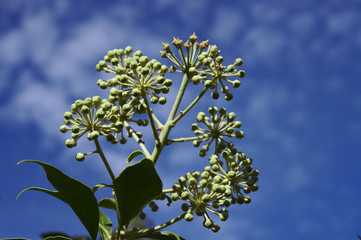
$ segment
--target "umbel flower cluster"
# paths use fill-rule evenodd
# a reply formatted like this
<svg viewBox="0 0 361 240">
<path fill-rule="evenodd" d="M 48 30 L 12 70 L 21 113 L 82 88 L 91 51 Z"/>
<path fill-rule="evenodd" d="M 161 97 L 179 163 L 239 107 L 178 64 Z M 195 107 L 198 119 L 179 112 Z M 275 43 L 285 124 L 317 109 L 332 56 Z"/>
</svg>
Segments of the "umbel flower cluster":
<svg viewBox="0 0 361 240">
<path fill-rule="evenodd" d="M 167 66 L 154 59 L 151 60 L 140 51 L 135 51 L 129 46 L 124 49 L 111 49 L 96 66 L 96 71 L 104 71 L 112 76 L 108 79 L 98 79 L 97 84 L 100 88 L 109 90 L 109 97 L 103 100 L 98 96 L 75 101 L 71 106 L 71 110 L 64 114 L 65 124 L 60 127 L 61 133 L 71 132 L 71 138 L 66 140 L 65 145 L 70 148 L 76 147 L 78 140 L 84 136 L 95 143 L 96 150 L 88 153 L 78 153 L 75 160 L 82 161 L 90 154 L 99 154 L 114 183 L 110 185 L 117 196 L 117 180 L 100 146 L 98 139 L 102 136 L 109 142 L 125 144 L 132 137 L 142 150 L 134 153 L 127 162 L 141 154 L 155 165 L 162 157 L 161 153 L 168 145 L 189 142 L 200 148 L 199 155 L 194 157 L 197 162 L 199 157 L 207 164 L 202 171 L 193 171 L 181 176 L 171 189 L 163 189 L 161 195 L 151 198 L 161 200 L 167 199 L 169 207 L 173 201 L 182 201 L 180 215 L 163 224 L 147 229 L 127 229 L 128 223 L 119 227 L 109 239 L 135 239 L 141 237 L 146 237 L 182 219 L 191 222 L 196 215 L 203 218 L 203 226 L 216 232 L 221 229 L 212 217 L 217 216 L 220 221 L 227 221 L 229 214 L 229 206 L 237 204 L 249 204 L 251 200 L 249 194 L 258 190 L 257 184 L 259 172 L 251 167 L 254 161 L 236 148 L 238 141 L 244 137 L 244 132 L 240 130 L 241 122 L 236 119 L 236 113 L 228 111 L 223 107 L 209 106 L 208 113 L 200 112 L 195 116 L 196 122 L 189 126 L 194 136 L 171 139 L 169 133 L 190 110 L 209 93 L 210 97 L 216 100 L 222 94 L 225 100 L 229 101 L 233 99 L 232 88 L 238 88 L 241 84 L 240 79 L 245 76 L 244 70 L 237 70 L 244 62 L 238 57 L 232 64 L 226 65 L 218 47 L 205 41 L 198 43 L 198 37 L 194 34 L 185 41 L 175 37 L 171 44 L 163 43 L 161 57 L 170 61 L 171 65 Z M 157 118 L 155 111 L 167 103 L 166 93 L 168 94 L 172 85 L 179 85 L 178 93 L 167 120 L 163 122 Z M 200 90 L 199 94 L 184 109 L 179 110 L 187 85 Z M 150 127 L 154 138 L 154 149 L 147 149 L 142 140 L 142 127 Z M 165 75 L 179 73 L 183 75 L 183 80 L 175 83 Z M 154 201 L 147 201 L 152 211 L 157 211 L 159 207 Z M 118 201 L 115 199 L 98 202 L 101 207 L 104 202 Z M 145 219 L 145 213 L 141 210 L 140 216 Z M 113 210 L 120 211 L 119 205 Z"/>
</svg>

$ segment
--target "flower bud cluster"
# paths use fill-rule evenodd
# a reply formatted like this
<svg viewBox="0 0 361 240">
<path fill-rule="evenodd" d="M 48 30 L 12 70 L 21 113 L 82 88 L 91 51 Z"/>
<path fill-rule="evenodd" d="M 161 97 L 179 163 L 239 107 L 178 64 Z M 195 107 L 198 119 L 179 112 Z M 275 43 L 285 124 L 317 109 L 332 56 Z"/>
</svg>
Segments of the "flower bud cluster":
<svg viewBox="0 0 361 240">
<path fill-rule="evenodd" d="M 164 104 L 166 103 L 166 97 L 158 97 L 161 93 L 165 94 L 169 92 L 169 88 L 172 84 L 171 80 L 164 77 L 168 70 L 167 66 L 163 65 L 155 59 L 149 60 L 147 56 L 143 56 L 142 52 L 138 50 L 132 54 L 133 49 L 129 46 L 124 49 L 116 49 L 109 51 L 102 61 L 100 61 L 96 66 L 96 70 L 114 73 L 116 77 L 106 80 L 98 80 L 97 83 L 100 88 L 105 89 L 112 86 L 111 93 L 112 98 L 116 95 L 132 95 L 136 97 L 145 97 L 145 94 L 149 96 L 150 100 L 153 104 L 157 103 Z"/>
<path fill-rule="evenodd" d="M 237 58 L 234 63 L 227 66 L 222 65 L 224 58 L 219 54 L 220 52 L 216 45 L 209 45 L 208 40 L 200 43 L 196 42 L 199 38 L 193 33 L 185 43 L 180 38 L 174 38 L 172 44 L 177 48 L 178 52 L 179 58 L 172 51 L 169 43 L 163 43 L 163 51 L 161 51 L 161 56 L 170 60 L 174 65 L 170 68 L 170 72 L 175 72 L 177 67 L 180 69 L 179 72 L 187 73 L 191 77 L 191 81 L 196 85 L 202 83 L 208 88 L 212 89 L 213 91 L 211 95 L 213 99 L 218 99 L 220 95 L 219 91 L 225 94 L 225 100 L 229 101 L 229 100 L 233 99 L 233 95 L 229 91 L 229 87 L 224 84 L 229 83 L 233 88 L 237 88 L 242 84 L 237 78 L 243 78 L 245 75 L 245 71 L 235 69 L 243 64 L 243 60 L 241 58 Z M 231 78 L 236 78 L 232 80 Z"/>
<path fill-rule="evenodd" d="M 199 112 L 196 119 L 198 123 L 201 123 L 206 127 L 202 128 L 196 123 L 191 124 L 191 129 L 200 139 L 192 141 L 195 147 L 199 147 L 202 143 L 201 149 L 198 154 L 203 157 L 204 157 L 210 146 L 214 141 L 215 145 L 215 152 L 220 153 L 227 147 L 233 147 L 233 143 L 224 139 L 224 137 L 235 137 L 239 139 L 243 138 L 245 132 L 238 130 L 241 126 L 241 121 L 235 121 L 236 115 L 234 112 L 227 113 L 225 108 L 218 109 L 217 107 L 211 107 L 207 110 L 211 116 L 208 118 L 204 112 Z"/>
<path fill-rule="evenodd" d="M 180 177 L 177 184 L 173 184 L 173 192 L 170 197 L 173 201 L 182 200 L 187 202 L 182 204 L 181 209 L 186 212 L 185 219 L 187 221 L 192 221 L 195 213 L 198 216 L 203 216 L 203 224 L 206 228 L 210 228 L 212 231 L 216 232 L 220 229 L 219 225 L 215 224 L 209 213 L 217 214 L 221 221 L 226 221 L 228 218 L 228 210 L 224 207 L 229 207 L 233 202 L 225 196 L 231 192 L 231 188 L 226 181 L 216 181 L 208 171 L 201 172 L 195 171 L 195 172 L 186 174 L 185 177 Z"/>
<path fill-rule="evenodd" d="M 119 112 L 119 108 L 115 106 L 105 99 L 102 100 L 98 95 L 92 98 L 87 98 L 84 100 L 78 100 L 73 104 L 71 106 L 71 112 L 65 112 L 64 117 L 65 125 L 60 126 L 60 131 L 64 133 L 70 130 L 72 133 L 72 139 L 66 140 L 66 146 L 70 148 L 75 147 L 78 141 L 84 134 L 88 132 L 87 138 L 91 141 L 97 138 L 101 135 L 105 136 L 108 141 L 112 143 L 117 143 L 117 134 L 121 132 L 123 128 L 123 122 L 120 118 Z"/>
<path fill-rule="evenodd" d="M 224 84 L 229 83 L 234 88 L 238 88 L 242 83 L 237 79 L 231 80 L 230 77 L 241 78 L 245 77 L 245 72 L 242 70 L 237 70 L 236 67 L 242 65 L 244 61 L 240 58 L 237 58 L 234 63 L 227 66 L 222 65 L 223 61 L 223 57 L 219 55 L 220 49 L 219 51 L 216 45 L 210 45 L 207 51 L 201 53 L 197 58 L 198 62 L 200 63 L 198 68 L 194 71 L 197 73 L 193 75 L 192 80 L 194 84 L 204 83 L 205 87 L 208 87 L 213 90 L 211 95 L 213 99 L 218 99 L 220 95 L 218 90 L 225 94 L 225 100 L 229 101 L 233 99 L 233 94 L 229 92 L 229 87 Z"/>
<path fill-rule="evenodd" d="M 259 171 L 252 168 L 252 164 L 253 162 L 252 158 L 247 158 L 244 153 L 238 151 L 234 148 L 228 148 L 221 152 L 221 157 L 217 154 L 213 154 L 209 159 L 210 166 L 206 167 L 206 171 L 207 169 L 214 178 L 219 178 L 228 185 L 232 187 L 232 193 L 231 197 L 239 204 L 246 203 L 250 203 L 251 199 L 250 197 L 244 195 L 258 190 L 258 186 L 256 184 L 258 180 Z"/>
<path fill-rule="evenodd" d="M 209 160 L 210 166 L 205 167 L 202 173 L 195 171 L 179 178 L 177 183 L 172 186 L 173 192 L 170 197 L 173 201 L 182 200 L 186 202 L 181 205 L 181 209 L 186 213 L 185 220 L 189 221 L 193 220 L 194 213 L 198 216 L 203 216 L 204 220 L 203 225 L 208 228 L 212 229 L 216 233 L 220 228 L 211 218 L 210 213 L 217 214 L 222 222 L 228 220 L 228 207 L 233 204 L 251 203 L 251 197 L 244 195 L 258 190 L 257 182 L 259 171 L 252 169 L 252 159 L 245 156 L 242 152 L 238 152 L 235 148 L 230 149 L 228 148 L 222 152 L 221 157 L 217 154 L 213 154 Z"/>
</svg>

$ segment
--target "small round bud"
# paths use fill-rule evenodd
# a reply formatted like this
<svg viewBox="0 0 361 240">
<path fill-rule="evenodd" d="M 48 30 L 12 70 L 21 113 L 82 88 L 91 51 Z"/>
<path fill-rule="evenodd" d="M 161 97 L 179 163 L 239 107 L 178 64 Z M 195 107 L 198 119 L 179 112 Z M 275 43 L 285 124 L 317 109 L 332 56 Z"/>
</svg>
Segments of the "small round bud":
<svg viewBox="0 0 361 240">
<path fill-rule="evenodd" d="M 234 88 L 236 88 L 240 87 L 241 83 L 239 80 L 235 80 L 232 84 Z"/>
<path fill-rule="evenodd" d="M 218 108 L 216 107 L 210 107 L 209 109 L 208 107 L 208 111 L 211 115 L 215 115 L 218 111 Z"/>
<path fill-rule="evenodd" d="M 181 209 L 186 212 L 187 210 L 188 212 L 189 207 L 190 206 L 186 203 L 184 203 L 181 205 Z"/>
<path fill-rule="evenodd" d="M 210 176 L 209 172 L 206 171 L 202 173 L 201 176 L 202 179 L 208 179 Z"/>
<path fill-rule="evenodd" d="M 204 82 L 204 86 L 207 88 L 210 88 L 211 87 L 213 83 L 212 80 L 207 80 Z"/>
<path fill-rule="evenodd" d="M 242 139 L 244 136 L 244 132 L 242 131 L 236 131 L 235 133 L 235 137 L 239 139 Z"/>
<path fill-rule="evenodd" d="M 175 201 L 179 199 L 179 197 L 178 193 L 172 193 L 170 196 L 170 198 L 174 201 Z"/>
<path fill-rule="evenodd" d="M 137 97 L 141 95 L 141 90 L 140 90 L 137 88 L 133 88 L 132 91 L 132 95 L 135 97 Z"/>
<path fill-rule="evenodd" d="M 213 224 L 213 221 L 210 219 L 208 219 L 204 221 L 203 224 L 206 228 L 211 228 Z"/>
<path fill-rule="evenodd" d="M 233 99 L 233 94 L 229 93 L 226 93 L 225 97 L 224 97 L 226 101 L 229 101 Z"/>
<path fill-rule="evenodd" d="M 197 182 L 196 178 L 192 177 L 188 179 L 188 183 L 189 185 L 193 185 L 193 186 L 197 184 Z"/>
<path fill-rule="evenodd" d="M 133 51 L 132 47 L 128 46 L 125 48 L 125 52 L 128 57 L 132 52 Z"/>
<path fill-rule="evenodd" d="M 188 192 L 182 192 L 181 197 L 183 200 L 187 200 L 190 196 L 190 193 Z"/>
<path fill-rule="evenodd" d="M 214 182 L 218 184 L 222 182 L 222 177 L 218 175 L 217 174 L 214 178 Z"/>
<path fill-rule="evenodd" d="M 191 213 L 187 213 L 185 216 L 185 220 L 188 221 L 192 221 L 193 219 L 193 215 Z"/>
<path fill-rule="evenodd" d="M 72 139 L 68 139 L 65 141 L 65 145 L 69 148 L 72 148 L 76 146 L 76 141 L 75 141 Z"/>
<path fill-rule="evenodd" d="M 199 147 L 199 146 L 201 142 L 201 141 L 194 140 L 193 143 L 194 148 L 195 147 Z"/>
<path fill-rule="evenodd" d="M 203 150 L 200 150 L 198 154 L 199 154 L 200 157 L 202 157 L 206 156 L 206 151 L 202 149 Z"/>
<path fill-rule="evenodd" d="M 236 177 L 236 172 L 232 170 L 230 170 L 227 174 L 229 178 L 233 178 Z"/>
<path fill-rule="evenodd" d="M 206 187 L 208 183 L 206 179 L 202 179 L 199 183 L 199 187 L 204 188 Z"/>
<path fill-rule="evenodd" d="M 243 60 L 241 58 L 237 58 L 234 63 L 235 66 L 241 66 L 243 64 Z"/>
<path fill-rule="evenodd" d="M 59 130 L 63 133 L 65 133 L 70 129 L 65 125 L 61 125 L 63 126 L 60 126 Z"/>
<path fill-rule="evenodd" d="M 64 114 L 64 118 L 67 120 L 72 120 L 73 118 L 73 116 L 71 112 L 65 112 Z"/>
<path fill-rule="evenodd" d="M 165 97 L 160 97 L 158 102 L 160 103 L 158 104 L 164 105 L 167 101 Z"/>
<path fill-rule="evenodd" d="M 218 92 L 215 91 L 211 93 L 211 97 L 214 99 L 218 99 L 220 95 Z"/>
<path fill-rule="evenodd" d="M 244 199 L 244 203 L 249 204 L 251 202 L 251 198 L 247 196 L 245 196 Z"/>
<path fill-rule="evenodd" d="M 245 75 L 245 71 L 242 70 L 238 72 L 238 76 L 241 78 L 243 78 Z"/>
<path fill-rule="evenodd" d="M 76 160 L 80 162 L 85 160 L 85 155 L 82 153 L 77 153 L 75 157 Z"/>
<path fill-rule="evenodd" d="M 172 80 L 170 79 L 166 79 L 163 84 L 168 87 L 172 86 Z"/>
</svg>

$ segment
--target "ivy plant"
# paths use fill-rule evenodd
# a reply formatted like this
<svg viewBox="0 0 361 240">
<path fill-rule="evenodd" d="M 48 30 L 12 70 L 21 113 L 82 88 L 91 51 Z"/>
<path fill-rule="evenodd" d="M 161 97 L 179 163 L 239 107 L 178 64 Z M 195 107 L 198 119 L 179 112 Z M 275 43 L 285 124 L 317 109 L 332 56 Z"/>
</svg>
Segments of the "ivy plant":
<svg viewBox="0 0 361 240">
<path fill-rule="evenodd" d="M 89 155 L 97 155 L 109 175 L 109 183 L 99 184 L 91 188 L 79 181 L 70 177 L 52 165 L 34 160 L 24 160 L 19 163 L 36 164 L 43 168 L 49 181 L 56 190 L 33 187 L 23 190 L 18 197 L 25 192 L 30 190 L 43 192 L 57 198 L 70 206 L 89 234 L 90 239 L 94 240 L 99 237 L 103 240 L 137 239 L 141 238 L 171 240 L 184 239 L 175 233 L 162 230 L 180 220 L 191 221 L 197 217 L 203 218 L 203 226 L 215 232 L 220 231 L 219 221 L 227 221 L 229 214 L 229 206 L 239 204 L 247 204 L 251 202 L 250 193 L 258 190 L 257 184 L 259 172 L 252 167 L 253 160 L 237 149 L 237 143 L 245 134 L 240 130 L 241 122 L 236 119 L 236 113 L 227 111 L 224 107 L 209 106 L 208 111 L 198 113 L 194 118 L 195 122 L 189 126 L 194 135 L 180 138 L 170 138 L 170 133 L 175 127 L 185 128 L 179 121 L 202 100 L 224 98 L 227 102 L 233 99 L 233 93 L 241 84 L 240 79 L 245 76 L 245 71 L 237 69 L 243 64 L 242 58 L 237 58 L 232 64 L 224 65 L 224 60 L 217 46 L 209 44 L 208 41 L 197 42 L 198 38 L 194 33 L 186 42 L 176 37 L 171 44 L 163 43 L 161 57 L 169 61 L 170 65 L 164 65 L 155 59 L 150 59 L 140 51 L 135 51 L 129 46 L 124 49 L 115 49 L 108 51 L 104 58 L 96 66 L 96 71 L 109 73 L 109 79 L 99 79 L 96 84 L 101 88 L 109 90 L 109 97 L 104 99 L 98 96 L 75 101 L 64 115 L 65 124 L 60 127 L 60 132 L 70 134 L 70 138 L 65 141 L 67 148 L 75 148 L 80 138 L 86 138 L 94 144 L 95 151 L 84 153 L 79 151 L 74 158 L 82 163 Z M 193 158 L 202 158 L 206 165 L 203 170 L 185 173 L 170 189 L 163 189 L 162 180 L 157 173 L 156 164 L 162 164 L 163 151 L 170 145 L 176 145 L 190 141 L 199 150 L 199 154 Z M 166 201 L 169 208 L 174 201 L 181 201 L 179 215 L 159 225 L 148 228 L 131 228 L 131 222 L 137 215 L 144 220 L 146 216 L 143 210 L 148 204 L 153 212 L 158 211 L 158 201 Z M 124 161 L 128 165 L 119 173 L 114 172 L 100 143 L 100 137 L 113 144 L 118 144 L 120 151 L 132 138 L 138 147 Z M 177 95 L 165 122 L 161 122 L 157 116 L 156 105 L 163 105 L 167 103 L 167 96 L 174 81 L 167 77 L 173 74 L 182 74 L 182 79 L 178 85 Z M 198 84 L 199 93 L 188 103 L 183 103 L 187 88 Z M 149 128 L 154 140 L 154 148 L 146 147 L 143 140 L 144 128 Z M 94 193 L 103 187 L 111 188 L 113 194 L 104 199 L 97 199 Z M 101 209 L 112 209 L 118 222 L 114 225 Z M 72 239 L 62 235 L 51 234 L 43 239 Z M 139 156 L 143 159 L 135 163 L 135 158 Z M 187 107 L 180 110 L 181 103 Z"/>
</svg>

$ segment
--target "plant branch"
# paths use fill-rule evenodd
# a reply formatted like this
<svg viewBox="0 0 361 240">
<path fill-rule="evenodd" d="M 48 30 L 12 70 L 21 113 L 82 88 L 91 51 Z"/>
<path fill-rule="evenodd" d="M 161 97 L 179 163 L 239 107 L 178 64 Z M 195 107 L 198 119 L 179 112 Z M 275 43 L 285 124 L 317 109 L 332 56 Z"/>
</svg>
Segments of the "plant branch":
<svg viewBox="0 0 361 240">
<path fill-rule="evenodd" d="M 151 157 L 151 156 L 144 144 L 144 142 L 137 136 L 135 132 L 130 126 L 128 122 L 124 121 L 124 124 L 126 128 L 128 131 L 137 142 L 139 146 L 140 146 L 144 153 L 146 157 L 150 159 Z"/>
<path fill-rule="evenodd" d="M 96 146 L 96 151 L 100 156 L 110 176 L 113 182 L 115 180 L 115 176 L 105 156 L 99 143 L 98 139 L 94 139 L 94 142 Z"/>
</svg>

